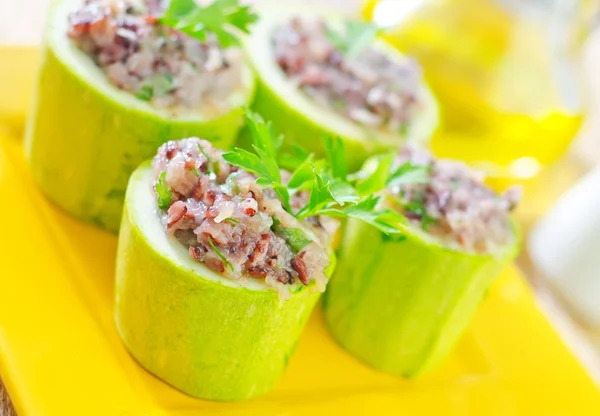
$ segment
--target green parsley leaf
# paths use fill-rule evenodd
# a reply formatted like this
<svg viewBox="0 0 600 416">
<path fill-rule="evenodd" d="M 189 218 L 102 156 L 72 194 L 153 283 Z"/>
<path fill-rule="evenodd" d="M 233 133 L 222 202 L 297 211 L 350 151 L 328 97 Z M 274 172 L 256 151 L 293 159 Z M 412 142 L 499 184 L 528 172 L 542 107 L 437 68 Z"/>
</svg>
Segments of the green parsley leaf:
<svg viewBox="0 0 600 416">
<path fill-rule="evenodd" d="M 169 208 L 171 204 L 173 191 L 167 186 L 166 180 L 166 171 L 163 171 L 159 176 L 158 180 L 155 186 L 155 188 L 157 195 L 157 199 L 158 205 L 160 209 L 165 210 Z"/>
<path fill-rule="evenodd" d="M 354 59 L 367 47 L 374 41 L 381 31 L 379 27 L 372 23 L 363 21 L 349 20 L 344 22 L 344 26 L 343 30 L 338 30 L 326 25 L 326 33 L 329 39 L 334 45 L 338 49 L 343 52 L 346 59 Z"/>
<path fill-rule="evenodd" d="M 285 210 L 290 213 L 293 213 L 292 209 L 290 205 L 290 195 L 288 190 L 283 184 L 279 183 L 272 183 L 273 190 L 274 190 L 276 194 L 279 198 L 280 199 Z"/>
<path fill-rule="evenodd" d="M 159 23 L 187 34 L 201 41 L 206 41 L 207 32 L 214 33 L 222 47 L 238 46 L 240 42 L 238 32 L 248 33 L 251 25 L 257 21 L 258 17 L 249 6 L 241 6 L 239 0 L 215 0 L 207 6 L 203 7 L 198 6 L 193 0 L 172 0 L 163 16 L 159 18 Z"/>
<path fill-rule="evenodd" d="M 287 187 L 290 193 L 293 194 L 302 189 L 310 189 L 314 176 L 313 172 L 314 166 L 311 160 L 313 156 L 309 155 L 304 162 L 301 163 L 293 172 L 288 182 Z"/>
<path fill-rule="evenodd" d="M 424 206 L 424 201 L 414 200 L 406 202 L 401 203 L 403 208 L 408 212 L 410 212 L 421 217 L 425 215 L 426 211 L 425 204 Z"/>
<path fill-rule="evenodd" d="M 223 154 L 225 161 L 233 165 L 253 173 L 260 177 L 269 178 L 268 183 L 272 182 L 272 175 L 257 155 L 244 149 L 235 148 L 231 151 Z"/>
<path fill-rule="evenodd" d="M 254 113 L 246 108 L 245 110 L 245 115 L 247 126 L 250 131 L 253 142 L 253 147 L 258 148 L 273 159 L 268 161 L 271 165 L 276 164 L 276 157 L 283 141 L 283 135 L 276 135 L 276 134 L 270 121 L 266 122 L 258 113 Z"/>
<path fill-rule="evenodd" d="M 233 272 L 234 268 L 231 262 L 229 262 L 226 258 L 219 250 L 214 243 L 210 235 L 207 239 L 210 245 L 214 251 L 228 268 Z"/>
<path fill-rule="evenodd" d="M 318 213 L 328 208 L 343 206 L 349 204 L 356 204 L 360 199 L 355 189 L 348 183 L 340 179 L 336 179 L 329 181 L 325 181 L 323 177 L 317 173 L 316 169 L 313 170 L 314 180 L 310 195 L 309 203 L 298 212 L 297 219 L 303 219 L 312 216 L 318 215 Z"/>
<path fill-rule="evenodd" d="M 401 124 L 398 130 L 398 131 L 402 137 L 407 137 L 409 133 L 410 127 L 409 123 L 407 122 L 403 122 L 405 123 Z"/>
<path fill-rule="evenodd" d="M 160 97 L 165 95 L 172 91 L 174 87 L 173 84 L 173 77 L 169 75 L 156 75 L 152 77 L 147 81 L 153 88 L 153 93 L 154 97 Z"/>
<path fill-rule="evenodd" d="M 213 162 L 211 158 L 202 146 L 198 142 L 198 147 L 202 154 L 203 154 L 207 161 L 207 173 L 209 174 L 212 172 L 214 167 Z M 218 175 L 218 173 L 216 172 L 214 173 Z M 216 165 L 218 166 L 218 162 Z"/>
<path fill-rule="evenodd" d="M 402 234 L 387 234 L 383 233 L 381 234 L 383 242 L 392 242 L 397 243 L 405 241 L 407 239 L 406 235 Z"/>
<path fill-rule="evenodd" d="M 357 190 L 360 195 L 368 195 L 377 193 L 386 187 L 395 156 L 395 152 L 390 152 L 380 157 L 374 159 L 372 163 L 376 162 L 376 166 L 373 172 L 365 178 L 359 178 L 356 185 Z"/>
<path fill-rule="evenodd" d="M 193 174 L 197 177 L 200 177 L 200 174 L 197 168 L 193 167 L 192 166 L 191 170 Z"/>
<path fill-rule="evenodd" d="M 375 209 L 380 200 L 379 197 L 370 196 L 355 206 L 351 206 L 343 210 L 344 214 L 350 218 L 357 219 L 371 225 L 387 234 L 394 234 L 402 231 L 401 226 L 406 223 L 406 219 L 403 215 L 392 209 L 387 209 L 377 210 Z"/>
<path fill-rule="evenodd" d="M 168 7 L 163 16 L 165 18 L 181 18 L 187 15 L 193 11 L 197 6 L 194 0 L 171 0 Z"/>
<path fill-rule="evenodd" d="M 366 223 L 376 228 L 386 234 L 398 234 L 402 233 L 402 227 L 407 221 L 403 215 L 392 209 L 384 209 L 376 210 L 376 205 L 380 202 L 380 197 L 369 196 L 358 204 L 349 206 L 341 209 L 331 208 L 318 211 L 314 215 L 328 215 L 336 217 L 349 218 L 353 218 Z"/>
<path fill-rule="evenodd" d="M 438 219 L 429 215 L 426 208 L 424 197 L 420 199 L 415 199 L 408 201 L 396 196 L 388 195 L 387 197 L 401 208 L 404 212 L 412 214 L 418 217 L 421 224 L 421 228 L 426 231 L 427 231 L 430 225 L 433 224 L 438 223 Z"/>
<path fill-rule="evenodd" d="M 427 231 L 430 225 L 438 222 L 438 220 L 428 214 L 425 204 L 425 201 L 421 200 L 414 200 L 406 202 L 398 201 L 402 206 L 405 211 L 414 214 L 420 218 L 421 227 L 423 230 Z"/>
<path fill-rule="evenodd" d="M 245 115 L 247 123 L 253 142 L 252 146 L 254 153 L 248 151 L 243 149 L 236 148 L 231 152 L 225 153 L 223 156 L 226 161 L 251 172 L 272 182 L 281 183 L 281 177 L 279 168 L 276 158 L 278 150 L 281 144 L 282 138 L 275 135 L 273 128 L 270 122 L 265 122 L 260 115 L 245 109 Z"/>
<path fill-rule="evenodd" d="M 344 205 L 348 203 L 353 204 L 357 203 L 360 199 L 357 190 L 350 184 L 344 180 L 339 179 L 335 179 L 330 182 L 330 187 L 333 198 L 339 205 Z"/>
<path fill-rule="evenodd" d="M 360 195 L 367 195 L 376 193 L 387 187 L 406 184 L 423 184 L 429 182 L 431 168 L 428 166 L 414 164 L 410 162 L 405 162 L 396 169 L 392 171 L 392 167 L 396 153 L 390 152 L 375 159 L 372 163 L 377 164 L 373 171 L 368 176 L 364 177 L 359 176 L 356 182 L 356 188 Z"/>
<path fill-rule="evenodd" d="M 199 142 L 197 145 L 199 149 L 204 156 L 207 160 L 208 163 L 211 163 L 211 159 L 210 157 L 205 150 L 201 145 Z"/>
<path fill-rule="evenodd" d="M 392 186 L 404 184 L 426 184 L 430 179 L 431 167 L 427 165 L 418 165 L 410 162 L 406 162 L 401 165 L 393 172 L 390 175 L 387 181 L 387 186 Z"/>
<path fill-rule="evenodd" d="M 316 212 L 325 208 L 328 204 L 337 203 L 333 195 L 329 182 L 325 182 L 323 178 L 317 173 L 316 169 L 313 168 L 313 174 L 314 178 L 309 200 L 308 204 L 301 209 L 296 215 L 298 219 L 304 219 L 311 216 L 314 216 Z"/>
<path fill-rule="evenodd" d="M 281 168 L 293 171 L 298 168 L 298 166 L 308 159 L 311 155 L 300 147 L 296 145 L 291 145 L 286 151 L 279 154 L 278 157 L 278 161 Z"/>
<path fill-rule="evenodd" d="M 282 226 L 279 220 L 275 217 L 273 217 L 273 224 L 271 228 L 276 234 L 285 240 L 296 254 L 300 252 L 309 244 L 313 241 L 306 235 L 305 231 L 299 228 L 286 228 Z"/>
<path fill-rule="evenodd" d="M 304 160 L 298 162 L 287 186 L 282 185 L 277 155 L 282 139 L 275 135 L 270 123 L 265 123 L 261 117 L 246 110 L 247 125 L 253 140 L 253 152 L 236 148 L 222 156 L 227 162 L 258 176 L 257 184 L 264 187 L 271 187 L 280 199 L 285 209 L 294 216 L 290 206 L 290 196 L 299 190 L 310 189 L 309 202 L 294 215 L 299 221 L 312 216 L 325 215 L 347 218 L 355 218 L 370 224 L 387 234 L 398 234 L 402 232 L 401 226 L 407 219 L 401 214 L 391 209 L 375 209 L 380 198 L 369 196 L 361 200 L 358 191 L 348 182 L 343 143 L 340 139 L 331 139 L 326 145 L 331 166 L 320 161 L 312 161 L 312 156 L 304 154 Z M 301 250 L 309 240 L 302 230 L 294 231 L 277 229 L 296 250 Z M 390 170 L 389 165 L 381 182 L 383 187 Z M 273 224 L 277 228 L 277 223 Z"/>
<path fill-rule="evenodd" d="M 229 163 L 233 165 L 255 174 L 259 177 L 256 183 L 264 187 L 271 187 L 280 199 L 286 211 L 292 213 L 289 202 L 290 196 L 288 190 L 281 182 L 279 170 L 277 170 L 277 176 L 272 172 L 264 161 L 258 155 L 239 148 L 234 148 L 233 151 L 223 154 L 223 158 Z"/>
<path fill-rule="evenodd" d="M 288 228 L 278 227 L 274 229 L 276 233 L 286 240 L 292 249 L 296 254 L 300 252 L 309 244 L 314 240 L 308 238 L 303 230 L 299 228 Z"/>
<path fill-rule="evenodd" d="M 272 188 L 282 202 L 284 209 L 292 214 L 290 203 L 290 194 L 288 190 L 282 183 L 280 169 L 277 162 L 277 153 L 282 141 L 282 137 L 275 135 L 273 128 L 270 122 L 266 122 L 257 114 L 245 109 L 245 115 L 247 122 L 248 128 L 252 136 L 254 153 L 239 148 L 235 148 L 231 151 L 226 153 L 222 156 L 224 160 L 233 165 L 255 174 L 260 178 L 256 182 L 262 186 Z"/>
<path fill-rule="evenodd" d="M 238 224 L 240 221 L 237 219 L 230 217 L 223 219 L 224 223 L 225 222 L 231 223 L 233 225 Z"/>
<path fill-rule="evenodd" d="M 325 148 L 328 160 L 331 166 L 332 174 L 333 178 L 340 178 L 345 180 L 347 176 L 347 164 L 344 145 L 342 140 L 338 137 L 334 138 L 330 136 L 325 138 Z"/>
<path fill-rule="evenodd" d="M 421 220 L 421 226 L 424 231 L 428 231 L 429 230 L 429 226 L 433 224 L 437 224 L 439 222 L 438 219 L 435 218 L 426 214 Z"/>
<path fill-rule="evenodd" d="M 148 85 L 145 85 L 141 86 L 137 94 L 136 95 L 137 98 L 144 101 L 149 101 L 153 98 L 154 94 L 154 90 L 152 86 Z"/>
</svg>

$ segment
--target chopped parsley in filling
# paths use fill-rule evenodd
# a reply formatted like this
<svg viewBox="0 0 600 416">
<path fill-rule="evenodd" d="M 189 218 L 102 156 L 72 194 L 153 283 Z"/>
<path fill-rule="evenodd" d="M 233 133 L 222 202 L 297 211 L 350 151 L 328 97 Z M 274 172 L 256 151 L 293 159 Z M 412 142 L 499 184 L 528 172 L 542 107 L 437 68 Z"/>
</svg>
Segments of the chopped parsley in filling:
<svg viewBox="0 0 600 416">
<path fill-rule="evenodd" d="M 403 147 L 393 161 L 394 171 L 405 171 L 403 178 L 407 178 L 407 172 L 411 170 L 412 180 L 402 180 L 394 182 L 393 175 L 390 179 L 390 185 L 386 190 L 397 210 L 406 216 L 410 222 L 455 248 L 482 253 L 495 253 L 503 246 L 512 242 L 515 238 L 510 213 L 520 200 L 522 190 L 518 187 L 508 188 L 501 196 L 485 185 L 483 176 L 461 162 L 444 159 L 435 159 L 427 150 L 411 147 Z"/>
<path fill-rule="evenodd" d="M 223 152 L 212 147 L 209 142 L 195 138 L 170 141 L 161 146 L 153 161 L 154 187 L 158 202 L 161 219 L 168 235 L 173 236 L 188 248 L 191 257 L 214 271 L 232 279 L 250 278 L 263 279 L 267 285 L 276 289 L 283 297 L 287 297 L 291 288 L 308 285 L 315 280 L 317 289 L 324 290 L 327 279 L 323 271 L 330 263 L 328 245 L 339 223 L 335 219 L 324 217 L 310 217 L 302 221 L 285 211 L 273 189 L 257 185 L 257 176 L 226 162 L 222 157 Z M 290 207 L 297 209 L 306 204 L 309 197 L 305 190 L 290 196 Z M 289 172 L 281 171 L 283 180 L 289 180 Z"/>
<path fill-rule="evenodd" d="M 314 101 L 361 125 L 396 133 L 404 134 L 424 107 L 421 87 L 422 79 L 420 69 L 414 60 L 407 58 L 402 59 L 392 58 L 373 46 L 374 34 L 367 45 L 350 53 L 343 48 L 345 36 L 351 45 L 361 44 L 372 28 L 367 26 L 361 29 L 359 23 L 351 24 L 347 22 L 344 34 L 331 28 L 323 21 L 295 17 L 273 31 L 271 38 L 275 60 L 290 80 Z"/>
<path fill-rule="evenodd" d="M 160 15 L 164 12 L 166 2 L 158 0 L 85 0 L 81 6 L 69 16 L 69 26 L 68 35 L 80 49 L 90 56 L 106 75 L 112 84 L 135 95 L 138 99 L 149 102 L 157 108 L 185 108 L 217 113 L 227 109 L 229 96 L 242 85 L 242 55 L 239 48 L 224 49 L 213 34 L 208 33 L 204 42 L 160 23 Z"/>
</svg>

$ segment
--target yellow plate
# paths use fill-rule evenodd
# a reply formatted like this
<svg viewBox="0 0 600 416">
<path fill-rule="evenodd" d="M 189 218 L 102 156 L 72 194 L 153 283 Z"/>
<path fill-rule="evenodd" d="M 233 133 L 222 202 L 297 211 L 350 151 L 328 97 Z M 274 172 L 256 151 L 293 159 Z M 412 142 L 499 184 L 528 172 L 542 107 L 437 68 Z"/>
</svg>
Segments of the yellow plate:
<svg viewBox="0 0 600 416">
<path fill-rule="evenodd" d="M 0 46 L 0 132 L 7 127 L 14 128 L 18 128 L 22 127 L 23 115 L 26 111 L 30 103 L 33 93 L 33 80 L 36 72 L 39 52 L 38 48 L 34 46 Z"/>
<path fill-rule="evenodd" d="M 21 139 L 0 135 L 0 259 L 0 373 L 20 415 L 185 415 L 208 414 L 234 415 L 271 414 L 300 415 L 358 414 L 481 415 L 583 415 L 600 414 L 600 393 L 537 308 L 531 292 L 515 267 L 507 270 L 493 287 L 466 334 L 451 357 L 437 373 L 418 381 L 401 380 L 372 371 L 339 348 L 328 335 L 318 311 L 312 318 L 284 377 L 275 390 L 262 398 L 242 404 L 215 403 L 193 399 L 171 388 L 140 368 L 128 354 L 119 340 L 112 317 L 114 256 L 116 247 L 116 237 L 74 220 L 47 202 L 34 186 L 23 157 Z"/>
</svg>

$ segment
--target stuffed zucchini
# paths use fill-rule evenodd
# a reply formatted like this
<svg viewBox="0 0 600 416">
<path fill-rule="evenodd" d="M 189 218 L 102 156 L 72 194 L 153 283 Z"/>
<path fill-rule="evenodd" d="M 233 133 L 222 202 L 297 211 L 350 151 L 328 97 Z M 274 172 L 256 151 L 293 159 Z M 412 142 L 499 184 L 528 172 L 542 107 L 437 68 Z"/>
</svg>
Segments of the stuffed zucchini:
<svg viewBox="0 0 600 416">
<path fill-rule="evenodd" d="M 331 19 L 326 20 L 312 13 L 303 13 L 295 16 L 265 12 L 253 30 L 247 42 L 248 56 L 257 78 L 257 90 L 253 109 L 272 121 L 277 131 L 284 134 L 288 145 L 298 145 L 318 155 L 324 154 L 323 136 L 341 137 L 344 142 L 350 169 L 357 170 L 368 156 L 386 149 L 395 148 L 404 141 L 427 141 L 437 126 L 438 113 L 435 99 L 425 85 L 417 64 L 376 38 L 377 30 L 369 24 Z"/>
<path fill-rule="evenodd" d="M 333 266 L 325 229 L 297 220 L 283 209 L 281 203 L 270 190 L 263 189 L 256 184 L 256 177 L 225 162 L 220 151 L 216 151 L 206 140 L 186 139 L 179 141 L 171 141 L 162 146 L 151 167 L 143 166 L 133 174 L 128 188 L 119 244 L 116 292 L 116 322 L 122 338 L 131 353 L 141 365 L 168 383 L 193 396 L 217 400 L 243 400 L 262 394 L 273 386 L 284 370 L 304 325 L 325 285 Z"/>
<path fill-rule="evenodd" d="M 233 141 L 243 120 L 241 108 L 252 100 L 254 85 L 252 73 L 244 61 L 240 48 L 226 48 L 210 33 L 201 41 L 162 23 L 162 2 L 150 0 L 57 0 L 50 8 L 36 93 L 27 131 L 26 148 L 35 180 L 51 200 L 75 216 L 117 232 L 129 175 L 142 161 L 151 157 L 159 145 L 170 138 L 201 135 L 225 147 Z"/>
<path fill-rule="evenodd" d="M 481 176 L 461 163 L 448 160 L 435 160 L 426 150 L 405 147 L 399 153 L 370 159 L 358 175 L 365 189 L 384 185 L 382 202 L 406 217 L 401 238 L 389 238 L 350 219 L 339 253 L 339 266 L 328 288 L 324 301 L 324 310 L 327 323 L 333 336 L 345 349 L 376 369 L 396 375 L 413 377 L 433 368 L 446 356 L 467 325 L 488 288 L 502 269 L 516 256 L 518 249 L 518 236 L 510 213 L 519 199 L 519 190 L 513 187 L 500 196 L 483 184 Z"/>
</svg>

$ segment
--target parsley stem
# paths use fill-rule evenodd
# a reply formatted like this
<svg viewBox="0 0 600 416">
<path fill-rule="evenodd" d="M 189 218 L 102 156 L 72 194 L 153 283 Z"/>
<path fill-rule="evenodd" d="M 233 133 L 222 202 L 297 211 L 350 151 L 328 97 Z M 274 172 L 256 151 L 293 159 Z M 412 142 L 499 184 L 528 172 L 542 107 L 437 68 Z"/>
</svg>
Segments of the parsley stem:
<svg viewBox="0 0 600 416">
<path fill-rule="evenodd" d="M 213 242 L 212 238 L 209 235 L 207 239 L 209 243 L 209 244 L 213 250 L 220 258 L 229 269 L 233 272 L 234 268 L 231 262 L 228 261 L 226 257 L 222 254 Z"/>
</svg>

